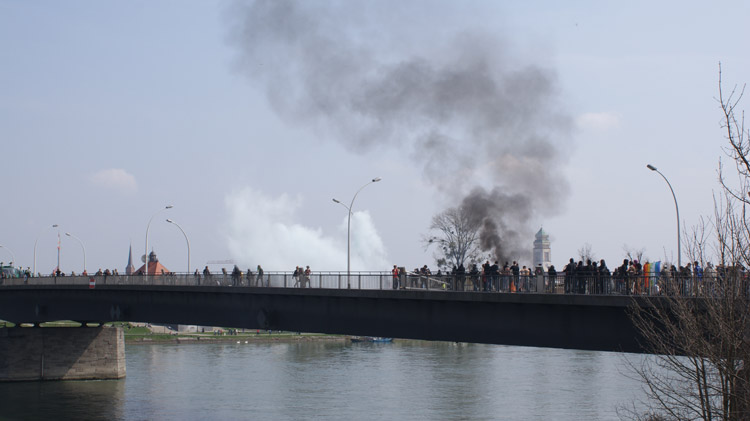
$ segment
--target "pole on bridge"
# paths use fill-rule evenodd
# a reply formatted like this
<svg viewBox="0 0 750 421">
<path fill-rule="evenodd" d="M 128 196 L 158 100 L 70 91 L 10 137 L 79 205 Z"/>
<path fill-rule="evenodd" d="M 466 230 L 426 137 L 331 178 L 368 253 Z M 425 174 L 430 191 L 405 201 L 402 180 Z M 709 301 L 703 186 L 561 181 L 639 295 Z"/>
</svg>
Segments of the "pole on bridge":
<svg viewBox="0 0 750 421">
<path fill-rule="evenodd" d="M 190 274 L 191 270 L 190 261 L 190 243 L 188 237 L 182 227 L 174 221 L 168 218 L 166 222 L 170 223 L 178 227 L 178 229 L 182 232 L 184 237 L 185 237 L 187 245 L 187 274 Z"/>
<path fill-rule="evenodd" d="M 153 219 L 159 212 L 173 208 L 173 205 L 168 205 L 154 213 L 149 220 L 146 231 L 145 238 L 145 243 L 144 266 L 144 275 L 148 275 L 149 258 L 148 245 L 148 236 L 150 225 Z"/>
<path fill-rule="evenodd" d="M 676 210 L 677 224 L 677 240 L 678 262 L 678 268 L 681 268 L 681 246 L 680 229 L 680 225 L 679 210 L 675 194 L 671 184 L 665 176 L 655 167 L 650 164 L 647 164 L 647 168 L 658 173 L 666 182 L 672 194 Z"/>
<path fill-rule="evenodd" d="M 347 289 L 351 289 L 350 274 L 350 264 L 351 228 L 351 220 L 353 204 L 357 196 L 364 188 L 373 183 L 381 181 L 381 177 L 376 177 L 369 182 L 364 185 L 355 193 L 349 206 L 347 206 L 338 200 L 333 198 L 333 202 L 337 203 L 345 207 L 348 211 L 347 234 Z"/>
<path fill-rule="evenodd" d="M 84 245 L 82 241 L 77 237 L 66 231 L 65 235 L 69 237 L 73 238 L 78 241 L 82 248 L 83 254 L 83 272 L 81 273 L 87 273 L 86 270 L 86 253 Z"/>
<path fill-rule="evenodd" d="M 33 259 L 33 276 L 36 276 L 36 253 L 39 236 L 42 234 L 40 233 L 37 237 L 34 244 Z M 54 224 L 47 228 L 56 228 L 60 225 L 56 224 Z"/>
</svg>

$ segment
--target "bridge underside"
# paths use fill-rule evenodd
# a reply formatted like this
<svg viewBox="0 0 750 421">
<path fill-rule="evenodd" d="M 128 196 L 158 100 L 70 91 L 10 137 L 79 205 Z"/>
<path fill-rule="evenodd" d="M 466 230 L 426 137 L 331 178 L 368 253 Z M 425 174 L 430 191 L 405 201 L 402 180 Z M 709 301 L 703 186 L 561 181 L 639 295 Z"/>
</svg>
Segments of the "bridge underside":
<svg viewBox="0 0 750 421">
<path fill-rule="evenodd" d="M 641 352 L 638 334 L 627 314 L 632 298 L 619 296 L 594 296 L 421 291 L 296 289 L 280 288 L 128 286 L 109 285 L 94 288 L 64 286 L 6 287 L 0 293 L 0 319 L 16 323 L 38 323 L 61 320 L 88 322 L 122 321 L 213 326 L 370 336 L 607 351 Z"/>
</svg>

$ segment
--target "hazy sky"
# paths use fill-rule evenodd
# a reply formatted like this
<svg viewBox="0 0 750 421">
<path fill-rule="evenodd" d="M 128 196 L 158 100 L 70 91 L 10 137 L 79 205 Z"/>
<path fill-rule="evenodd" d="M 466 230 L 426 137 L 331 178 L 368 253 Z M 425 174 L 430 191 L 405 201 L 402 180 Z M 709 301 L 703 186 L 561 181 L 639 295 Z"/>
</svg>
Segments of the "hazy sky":
<svg viewBox="0 0 750 421">
<path fill-rule="evenodd" d="M 376 176 L 383 180 L 365 188 L 356 199 L 352 224 L 352 269 L 385 271 L 393 264 L 412 267 L 435 263 L 421 242 L 433 214 L 458 202 L 474 188 L 530 197 L 522 231 L 543 228 L 551 235 L 553 263 L 560 266 L 586 243 L 612 267 L 624 257 L 624 247 L 643 249 L 650 260 L 676 260 L 675 208 L 666 183 L 645 165 L 651 163 L 668 177 L 677 194 L 682 222 L 688 227 L 712 212 L 717 166 L 724 140 L 717 98 L 718 62 L 722 63 L 726 87 L 750 81 L 748 2 L 555 2 L 437 1 L 322 2 L 130 1 L 0 1 L 0 127 L 4 205 L 0 207 L 0 260 L 32 267 L 35 240 L 37 272 L 50 273 L 56 265 L 57 223 L 62 237 L 61 270 L 80 272 L 84 263 L 80 244 L 64 232 L 74 234 L 85 245 L 87 270 L 125 268 L 129 245 L 139 263 L 150 218 L 149 247 L 170 270 L 187 271 L 186 237 L 166 217 L 180 224 L 191 241 L 191 271 L 212 261 L 235 260 L 243 269 L 262 264 L 266 270 L 293 270 L 295 265 L 309 265 L 315 270 L 346 269 L 346 210 L 331 198 L 349 203 L 357 190 Z"/>
</svg>

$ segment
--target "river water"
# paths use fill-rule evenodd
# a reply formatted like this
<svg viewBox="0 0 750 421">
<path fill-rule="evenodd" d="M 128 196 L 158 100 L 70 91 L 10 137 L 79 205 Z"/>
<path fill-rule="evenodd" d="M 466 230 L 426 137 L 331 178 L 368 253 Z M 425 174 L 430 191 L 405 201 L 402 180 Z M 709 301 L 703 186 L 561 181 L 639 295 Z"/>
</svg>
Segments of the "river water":
<svg viewBox="0 0 750 421">
<path fill-rule="evenodd" d="M 549 420 L 597 420 L 618 419 L 616 410 L 644 396 L 639 383 L 629 377 L 627 359 L 638 362 L 643 356 L 614 353 L 420 341 L 398 341 L 388 344 L 327 342 L 154 345 L 126 345 L 127 378 L 117 381 L 36 382 L 0 384 L 0 419 L 213 420 L 251 419 L 262 420 Z"/>
</svg>

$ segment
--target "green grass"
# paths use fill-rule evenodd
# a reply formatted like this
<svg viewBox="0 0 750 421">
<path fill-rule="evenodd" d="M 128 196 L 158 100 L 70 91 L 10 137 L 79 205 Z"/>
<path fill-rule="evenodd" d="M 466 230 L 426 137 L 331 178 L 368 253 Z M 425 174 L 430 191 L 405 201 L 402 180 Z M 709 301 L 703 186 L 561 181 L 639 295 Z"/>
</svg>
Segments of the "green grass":
<svg viewBox="0 0 750 421">
<path fill-rule="evenodd" d="M 342 335 L 319 334 L 315 333 L 280 332 L 274 331 L 270 334 L 264 330 L 247 330 L 243 332 L 239 328 L 236 335 L 228 335 L 229 328 L 222 328 L 224 335 L 218 335 L 210 331 L 203 333 L 184 332 L 184 333 L 161 334 L 153 333 L 147 326 L 136 326 L 128 322 L 112 322 L 103 324 L 106 326 L 123 328 L 126 342 L 163 341 L 173 341 L 179 339 L 188 339 L 220 341 L 246 340 L 287 339 L 295 337 L 338 337 Z M 42 323 L 41 327 L 80 327 L 82 323 L 71 321 L 57 321 Z M 10 322 L 0 321 L 0 328 L 5 327 L 15 327 L 16 325 Z"/>
</svg>

